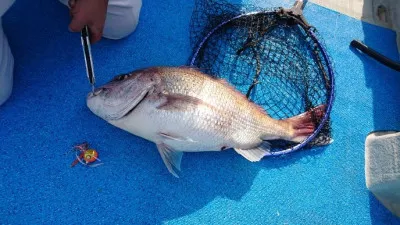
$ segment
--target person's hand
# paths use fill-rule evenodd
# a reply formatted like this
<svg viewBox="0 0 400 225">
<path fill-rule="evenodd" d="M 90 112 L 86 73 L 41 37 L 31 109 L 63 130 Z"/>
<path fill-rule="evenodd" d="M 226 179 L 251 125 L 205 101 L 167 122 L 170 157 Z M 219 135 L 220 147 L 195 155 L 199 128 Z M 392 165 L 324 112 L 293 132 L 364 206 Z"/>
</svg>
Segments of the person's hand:
<svg viewBox="0 0 400 225">
<path fill-rule="evenodd" d="M 70 12 L 71 18 L 72 16 L 71 22 L 69 25 L 69 29 L 73 32 L 80 32 L 86 24 L 89 28 L 90 32 L 90 40 L 92 44 L 100 40 L 102 36 L 107 12 L 108 0 L 69 0 Z"/>
</svg>

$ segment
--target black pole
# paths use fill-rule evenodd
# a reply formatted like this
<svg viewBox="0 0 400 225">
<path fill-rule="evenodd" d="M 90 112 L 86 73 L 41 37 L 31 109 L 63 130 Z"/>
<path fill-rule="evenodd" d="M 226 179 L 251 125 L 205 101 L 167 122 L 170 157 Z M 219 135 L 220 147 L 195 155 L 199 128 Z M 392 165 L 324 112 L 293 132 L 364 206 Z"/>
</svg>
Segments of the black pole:
<svg viewBox="0 0 400 225">
<path fill-rule="evenodd" d="M 400 63 L 398 63 L 390 59 L 374 50 L 367 46 L 363 43 L 357 40 L 353 40 L 350 45 L 355 48 L 358 49 L 364 53 L 368 55 L 376 60 L 392 69 L 400 72 Z"/>
</svg>

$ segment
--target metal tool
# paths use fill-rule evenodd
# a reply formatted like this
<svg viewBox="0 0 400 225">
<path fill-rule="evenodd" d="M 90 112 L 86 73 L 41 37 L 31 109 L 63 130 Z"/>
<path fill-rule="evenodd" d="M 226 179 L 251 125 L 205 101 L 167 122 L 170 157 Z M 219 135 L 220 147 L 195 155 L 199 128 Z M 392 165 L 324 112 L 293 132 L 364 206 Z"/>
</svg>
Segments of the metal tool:
<svg viewBox="0 0 400 225">
<path fill-rule="evenodd" d="M 93 92 L 94 90 L 95 78 L 93 66 L 92 55 L 91 56 L 90 37 L 89 28 L 86 26 L 82 29 L 81 34 L 81 38 L 84 55 L 85 62 L 87 74 L 87 76 L 91 85 L 92 89 Z"/>
</svg>

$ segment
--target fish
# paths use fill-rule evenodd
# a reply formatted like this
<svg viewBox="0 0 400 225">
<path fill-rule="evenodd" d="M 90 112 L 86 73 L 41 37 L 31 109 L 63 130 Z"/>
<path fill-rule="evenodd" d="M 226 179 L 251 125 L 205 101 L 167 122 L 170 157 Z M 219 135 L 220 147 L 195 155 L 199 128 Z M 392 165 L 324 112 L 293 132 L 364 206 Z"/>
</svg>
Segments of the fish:
<svg viewBox="0 0 400 225">
<path fill-rule="evenodd" d="M 323 117 L 325 109 L 323 104 L 299 115 L 285 119 L 274 119 L 260 106 L 247 99 L 244 95 L 223 79 L 217 78 L 202 72 L 198 68 L 188 67 L 157 66 L 140 69 L 124 74 L 117 75 L 108 82 L 88 94 L 86 98 L 86 103 L 91 112 L 112 125 L 132 134 L 150 141 L 155 144 L 166 167 L 173 176 L 178 177 L 181 169 L 182 154 L 190 152 L 221 151 L 232 149 L 249 161 L 254 162 L 260 161 L 263 157 L 270 154 L 271 145 L 269 141 L 278 139 L 301 143 L 315 131 L 314 117 Z"/>
</svg>

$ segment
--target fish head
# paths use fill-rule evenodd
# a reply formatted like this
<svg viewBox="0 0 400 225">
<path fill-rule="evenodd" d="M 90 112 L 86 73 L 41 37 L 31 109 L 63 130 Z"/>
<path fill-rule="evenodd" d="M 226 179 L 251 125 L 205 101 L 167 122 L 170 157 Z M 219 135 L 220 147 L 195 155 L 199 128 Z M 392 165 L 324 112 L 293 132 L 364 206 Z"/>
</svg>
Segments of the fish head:
<svg viewBox="0 0 400 225">
<path fill-rule="evenodd" d="M 156 73 L 150 73 L 147 71 L 135 71 L 131 73 L 115 76 L 111 81 L 89 93 L 87 96 L 86 102 L 88 107 L 94 114 L 107 121 L 120 119 L 128 114 L 146 97 L 149 92 L 153 91 L 156 85 L 160 80 Z"/>
</svg>

